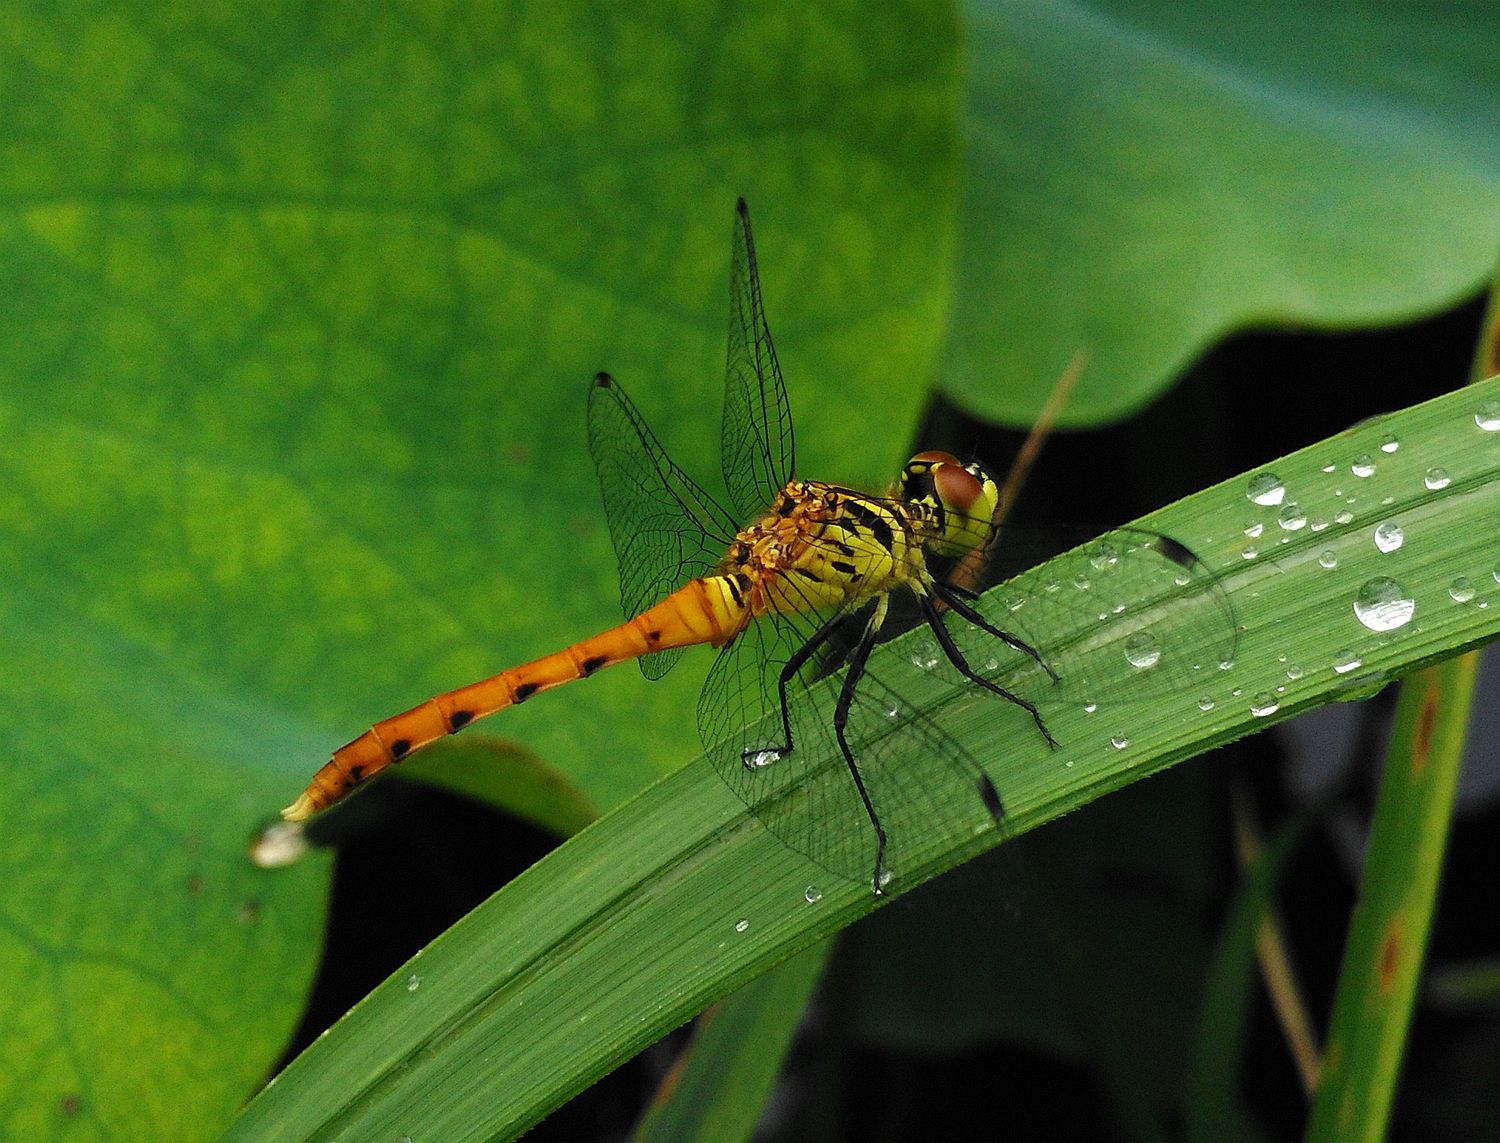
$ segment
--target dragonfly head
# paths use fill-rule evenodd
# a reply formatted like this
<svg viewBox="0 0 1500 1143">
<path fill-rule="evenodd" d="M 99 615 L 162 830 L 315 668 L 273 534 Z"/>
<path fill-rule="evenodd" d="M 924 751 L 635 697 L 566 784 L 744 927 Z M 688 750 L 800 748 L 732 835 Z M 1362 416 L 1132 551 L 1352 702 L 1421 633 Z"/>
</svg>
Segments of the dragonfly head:
<svg viewBox="0 0 1500 1143">
<path fill-rule="evenodd" d="M 916 455 L 905 465 L 900 480 L 900 495 L 906 503 L 923 510 L 932 527 L 925 545 L 937 555 L 960 556 L 989 542 L 993 526 L 992 521 L 999 498 L 999 486 L 979 463 L 964 463 L 946 452 L 928 451 Z"/>
</svg>

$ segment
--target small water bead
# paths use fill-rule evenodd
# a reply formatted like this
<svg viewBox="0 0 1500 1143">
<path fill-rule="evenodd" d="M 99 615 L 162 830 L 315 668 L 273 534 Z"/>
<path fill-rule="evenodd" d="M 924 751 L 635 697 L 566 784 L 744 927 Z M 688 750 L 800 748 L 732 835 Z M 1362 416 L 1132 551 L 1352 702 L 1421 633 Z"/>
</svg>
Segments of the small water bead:
<svg viewBox="0 0 1500 1143">
<path fill-rule="evenodd" d="M 1376 527 L 1373 534 L 1374 543 L 1378 550 L 1386 554 L 1399 550 L 1404 542 L 1404 532 L 1400 525 L 1392 521 L 1386 521 Z"/>
<path fill-rule="evenodd" d="M 781 756 L 780 751 L 773 749 L 760 749 L 742 756 L 746 769 L 756 770 L 767 767 L 778 761 Z"/>
<path fill-rule="evenodd" d="M 1251 520 L 1246 523 L 1243 529 L 1243 534 L 1247 537 L 1252 539 L 1259 538 L 1262 534 L 1264 530 L 1264 525 L 1261 521 Z"/>
<path fill-rule="evenodd" d="M 1125 654 L 1128 662 L 1138 669 L 1145 669 L 1155 666 L 1160 660 L 1162 652 L 1153 635 L 1149 632 L 1138 632 L 1127 639 L 1125 643 Z"/>
<path fill-rule="evenodd" d="M 1286 488 L 1280 478 L 1272 472 L 1263 472 L 1250 479 L 1247 488 L 1246 495 L 1253 503 L 1266 507 L 1279 506 L 1285 497 Z"/>
<path fill-rule="evenodd" d="M 1110 742 L 1113 747 L 1118 750 L 1122 750 L 1128 747 L 1130 743 L 1128 736 L 1121 734 L 1116 734 L 1111 737 Z"/>
<path fill-rule="evenodd" d="M 932 640 L 921 640 L 915 646 L 910 655 L 910 660 L 913 666 L 922 671 L 931 671 L 937 667 L 940 655 L 939 649 Z"/>
<path fill-rule="evenodd" d="M 1331 570 L 1338 566 L 1338 561 L 1336 553 L 1330 549 L 1322 551 L 1318 558 L 1319 563 L 1323 568 Z"/>
<path fill-rule="evenodd" d="M 1492 432 L 1500 431 L 1500 401 L 1487 401 L 1480 405 L 1475 414 L 1475 422 L 1483 431 Z"/>
<path fill-rule="evenodd" d="M 747 931 L 749 927 L 749 921 L 746 919 L 740 919 L 735 926 L 735 931 L 738 933 L 743 933 Z"/>
<path fill-rule="evenodd" d="M 1080 573 L 1075 575 L 1072 582 L 1075 589 L 1081 592 L 1086 592 L 1090 590 L 1091 586 L 1091 580 L 1085 575 Z"/>
<path fill-rule="evenodd" d="M 1226 672 L 1232 669 L 1235 665 L 1235 661 L 1232 657 L 1221 660 L 1218 664 L 1218 668 L 1222 671 Z"/>
<path fill-rule="evenodd" d="M 1427 489 L 1435 491 L 1447 487 L 1451 479 L 1446 470 L 1438 465 L 1428 469 L 1424 478 L 1424 484 Z"/>
<path fill-rule="evenodd" d="M 1500 563 L 1497 563 L 1492 572 L 1492 578 L 1498 583 L 1500 583 Z"/>
<path fill-rule="evenodd" d="M 1329 523 L 1326 517 L 1318 516 L 1310 517 L 1309 526 L 1311 531 L 1316 533 L 1324 530 L 1328 527 Z"/>
<path fill-rule="evenodd" d="M 1388 632 L 1406 625 L 1411 619 L 1415 610 L 1415 602 L 1407 591 L 1396 581 L 1387 577 L 1374 577 L 1362 585 L 1353 604 L 1354 613 L 1363 625 L 1375 632 Z"/>
<path fill-rule="evenodd" d="M 1331 474 L 1335 472 L 1337 468 L 1336 462 L 1328 462 L 1321 467 L 1321 471 L 1325 474 Z"/>
<path fill-rule="evenodd" d="M 1246 545 L 1241 552 L 1242 559 L 1246 561 L 1252 561 L 1258 557 L 1259 551 L 1255 545 Z"/>
<path fill-rule="evenodd" d="M 1460 576 L 1455 578 L 1450 585 L 1449 594 L 1456 603 L 1464 604 L 1472 601 L 1476 595 L 1476 590 L 1471 580 L 1467 577 Z"/>
<path fill-rule="evenodd" d="M 1098 707 L 1097 701 L 1087 700 L 1083 705 L 1083 709 L 1086 714 L 1091 714 L 1096 712 Z"/>
<path fill-rule="evenodd" d="M 1215 701 L 1209 696 L 1206 695 L 1198 698 L 1197 705 L 1200 710 L 1205 712 L 1213 710 L 1215 706 Z"/>
<path fill-rule="evenodd" d="M 892 879 L 893 875 L 891 871 L 882 871 L 878 880 L 877 887 L 877 891 L 883 892 Z"/>
<path fill-rule="evenodd" d="M 1089 560 L 1092 567 L 1097 571 L 1104 571 L 1114 567 L 1118 563 L 1119 553 L 1112 545 L 1105 543 L 1096 546 L 1090 553 Z"/>
<path fill-rule="evenodd" d="M 417 974 L 411 974 L 406 981 L 406 988 L 408 992 L 415 992 L 420 989 L 422 982 L 422 977 Z"/>
<path fill-rule="evenodd" d="M 1339 652 L 1335 655 L 1332 665 L 1336 674 L 1346 674 L 1359 668 L 1362 664 L 1362 659 L 1352 651 L 1346 649 Z"/>
<path fill-rule="evenodd" d="M 1286 531 L 1298 531 L 1308 523 L 1306 513 L 1293 501 L 1284 506 L 1278 516 L 1279 526 Z"/>
<path fill-rule="evenodd" d="M 1254 717 L 1267 717 L 1277 712 L 1279 708 L 1279 703 L 1269 692 L 1260 692 L 1251 700 L 1250 711 Z"/>
<path fill-rule="evenodd" d="M 822 900 L 823 894 L 821 890 L 814 886 L 809 885 L 805 890 L 804 897 L 807 903 L 814 904 Z"/>
<path fill-rule="evenodd" d="M 1374 461 L 1368 454 L 1359 454 L 1351 464 L 1351 471 L 1356 477 L 1367 478 L 1373 475 L 1376 469 Z"/>
<path fill-rule="evenodd" d="M 1399 450 L 1399 439 L 1393 434 L 1386 434 L 1382 439 L 1379 445 L 1381 451 L 1389 454 L 1394 453 Z"/>
<path fill-rule="evenodd" d="M 884 713 L 887 718 L 892 720 L 897 719 L 900 715 L 900 706 L 893 704 L 891 706 L 884 708 Z"/>
<path fill-rule="evenodd" d="M 1337 524 L 1342 525 L 1346 525 L 1352 522 L 1354 518 L 1353 512 L 1346 509 L 1336 513 L 1334 519 Z"/>
</svg>

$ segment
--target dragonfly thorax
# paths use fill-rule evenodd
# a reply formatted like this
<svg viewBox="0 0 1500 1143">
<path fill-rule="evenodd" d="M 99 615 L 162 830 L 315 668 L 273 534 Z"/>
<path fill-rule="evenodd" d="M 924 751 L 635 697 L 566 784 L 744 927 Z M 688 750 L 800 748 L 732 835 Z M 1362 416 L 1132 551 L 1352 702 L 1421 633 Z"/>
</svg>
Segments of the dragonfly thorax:
<svg viewBox="0 0 1500 1143">
<path fill-rule="evenodd" d="M 924 547 L 937 556 L 955 557 L 988 545 L 992 534 L 994 513 L 999 501 L 999 487 L 987 471 L 976 462 L 965 464 L 949 453 L 929 451 L 915 455 L 904 468 L 896 491 L 906 506 L 916 533 Z"/>
<path fill-rule="evenodd" d="M 840 606 L 849 601 L 883 594 L 926 577 L 924 554 L 902 504 L 869 496 L 835 485 L 809 481 L 792 481 L 760 518 L 738 533 L 728 553 L 722 572 L 734 578 L 747 597 L 751 613 L 807 611 Z"/>
</svg>

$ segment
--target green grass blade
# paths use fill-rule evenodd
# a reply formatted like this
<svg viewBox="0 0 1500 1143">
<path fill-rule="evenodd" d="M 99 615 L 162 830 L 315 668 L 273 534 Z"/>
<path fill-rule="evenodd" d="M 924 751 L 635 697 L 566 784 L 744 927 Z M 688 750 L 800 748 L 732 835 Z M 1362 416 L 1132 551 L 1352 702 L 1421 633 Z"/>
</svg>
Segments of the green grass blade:
<svg viewBox="0 0 1500 1143">
<path fill-rule="evenodd" d="M 1307 1134 L 1309 1141 L 1379 1140 L 1385 1137 L 1435 905 L 1458 780 L 1478 658 L 1471 652 L 1428 669 L 1404 684 L 1371 832 L 1360 893 L 1344 955 L 1322 1074 Z"/>
<path fill-rule="evenodd" d="M 1464 752 L 1465 735 L 1477 676 L 1478 656 L 1471 653 L 1427 669 L 1403 684 L 1368 846 L 1359 899 L 1346 944 L 1323 1068 L 1307 1132 L 1309 1141 L 1385 1138 L 1433 916 Z M 1500 303 L 1492 296 L 1473 365 L 1474 376 L 1490 373 L 1500 341 Z M 1492 574 L 1500 582 L 1499 562 Z"/>
<path fill-rule="evenodd" d="M 474 911 L 373 992 L 254 1101 L 230 1133 L 232 1139 L 435 1138 L 458 1140 L 513 1136 L 701 1008 L 878 906 L 865 885 L 839 880 L 773 840 L 703 762 L 684 767 L 590 827 Z M 1494 638 L 1500 630 L 1493 520 L 1500 518 L 1500 432 L 1481 428 L 1482 412 L 1500 405 L 1500 378 L 1351 429 L 1270 465 L 1287 492 L 1283 504 L 1263 505 L 1247 498 L 1248 476 L 1230 480 L 1151 515 L 1142 523 L 1181 538 L 1219 571 L 1242 628 L 1236 662 L 1202 688 L 1213 705 L 1203 711 L 1195 693 L 1138 712 L 1127 724 L 1079 709 L 1061 709 L 1049 723 L 1062 745 L 1055 753 L 1040 748 L 1030 724 L 996 716 L 997 703 L 966 697 L 933 713 L 988 769 L 1007 800 L 1009 830 L 1028 830 L 1124 784 L 1299 711 L 1367 691 L 1390 679 Z M 993 833 L 909 838 L 909 861 L 893 890 L 899 893 L 998 843 Z M 1387 631 L 1374 631 L 1356 619 L 1353 602 L 1374 577 L 1392 578 L 1416 603 L 1411 620 Z M 1400 523 L 1406 542 L 1385 552 L 1373 542 L 1376 525 Z M 1471 580 L 1476 594 L 1462 604 L 1449 595 L 1457 576 Z M 1263 529 L 1247 543 L 1246 524 Z"/>
<path fill-rule="evenodd" d="M 722 1143 L 751 1138 L 814 989 L 824 969 L 831 945 L 827 943 L 807 950 L 728 997 L 701 1020 L 692 1047 L 658 1103 L 652 1107 L 634 1137 L 637 1143 L 672 1143 L 695 1140 Z"/>
</svg>

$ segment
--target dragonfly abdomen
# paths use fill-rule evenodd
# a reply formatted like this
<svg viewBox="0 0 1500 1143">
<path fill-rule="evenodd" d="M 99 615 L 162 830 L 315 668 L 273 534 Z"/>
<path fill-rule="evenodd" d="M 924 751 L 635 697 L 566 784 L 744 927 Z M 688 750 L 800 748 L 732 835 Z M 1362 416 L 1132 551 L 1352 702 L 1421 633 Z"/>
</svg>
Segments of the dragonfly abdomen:
<svg viewBox="0 0 1500 1143">
<path fill-rule="evenodd" d="M 590 675 L 606 667 L 659 651 L 703 643 L 719 646 L 740 631 L 751 616 L 741 592 L 729 576 L 714 576 L 693 580 L 641 614 L 616 627 L 489 678 L 434 697 L 409 710 L 382 721 L 336 751 L 294 803 L 281 812 L 286 820 L 301 821 L 341 799 L 354 787 L 434 741 L 541 692 Z"/>
</svg>

